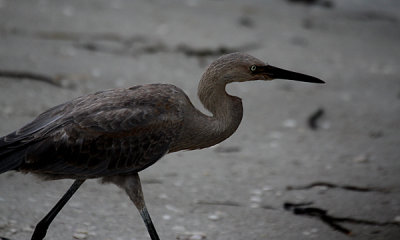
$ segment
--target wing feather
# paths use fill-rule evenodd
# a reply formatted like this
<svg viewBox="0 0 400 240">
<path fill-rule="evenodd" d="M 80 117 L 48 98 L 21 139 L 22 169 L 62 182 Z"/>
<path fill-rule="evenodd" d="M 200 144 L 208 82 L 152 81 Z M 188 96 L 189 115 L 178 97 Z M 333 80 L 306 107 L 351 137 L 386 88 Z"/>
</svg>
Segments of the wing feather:
<svg viewBox="0 0 400 240">
<path fill-rule="evenodd" d="M 20 130 L 3 138 L 8 140 L 8 144 L 19 144 L 23 142 L 28 145 L 23 147 L 24 155 L 24 162 L 20 165 L 19 170 L 43 174 L 53 178 L 80 177 L 89 178 L 136 172 L 142 170 L 155 162 L 168 152 L 170 144 L 179 135 L 183 120 L 183 114 L 180 103 L 175 100 L 181 98 L 182 91 L 171 85 L 144 85 L 131 89 L 120 89 L 101 92 L 79 98 L 45 112 L 32 122 Z"/>
</svg>

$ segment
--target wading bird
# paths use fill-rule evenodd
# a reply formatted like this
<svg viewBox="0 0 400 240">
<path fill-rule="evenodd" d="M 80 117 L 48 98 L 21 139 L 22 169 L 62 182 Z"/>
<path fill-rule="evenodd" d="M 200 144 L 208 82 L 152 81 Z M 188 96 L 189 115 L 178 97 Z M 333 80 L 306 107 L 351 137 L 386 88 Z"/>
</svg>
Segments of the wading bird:
<svg viewBox="0 0 400 240">
<path fill-rule="evenodd" d="M 228 94 L 225 90 L 227 83 L 259 80 L 286 79 L 315 83 L 325 83 L 318 78 L 274 67 L 244 53 L 233 53 L 222 56 L 213 62 L 202 76 L 198 88 L 198 96 L 204 106 L 212 115 L 205 115 L 194 107 L 186 94 L 174 85 L 164 84 L 153 84 L 137 86 L 125 89 L 117 89 L 102 91 L 77 98 L 48 110 L 20 129 L 0 138 L 0 173 L 12 170 L 28 173 L 32 173 L 49 180 L 70 178 L 75 180 L 71 187 L 53 208 L 37 225 L 32 236 L 31 240 L 42 240 L 45 236 L 49 225 L 62 208 L 86 179 L 101 178 L 103 182 L 111 182 L 124 189 L 140 213 L 152 240 L 159 240 L 158 236 L 145 205 L 138 172 L 152 165 L 165 154 L 183 150 L 199 149 L 209 147 L 221 142 L 233 134 L 241 122 L 243 110 L 241 99 Z"/>
</svg>

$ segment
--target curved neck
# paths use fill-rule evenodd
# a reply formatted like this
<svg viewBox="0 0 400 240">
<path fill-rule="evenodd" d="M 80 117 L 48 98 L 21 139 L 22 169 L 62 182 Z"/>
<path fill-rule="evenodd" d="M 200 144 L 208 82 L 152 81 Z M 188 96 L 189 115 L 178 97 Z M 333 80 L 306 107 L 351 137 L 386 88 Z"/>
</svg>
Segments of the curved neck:
<svg viewBox="0 0 400 240">
<path fill-rule="evenodd" d="M 241 102 L 240 98 L 229 95 L 225 90 L 226 84 L 211 85 L 201 81 L 198 88 L 198 96 L 200 100 L 203 105 L 212 115 L 213 119 L 225 122 L 230 120 L 235 111 L 233 110 L 241 110 L 238 112 L 242 112 Z M 238 107 L 240 109 L 234 109 Z"/>
<path fill-rule="evenodd" d="M 203 76 L 199 84 L 198 91 L 198 95 L 201 102 L 207 110 L 211 112 L 213 116 L 204 116 L 206 122 L 202 126 L 204 132 L 207 132 L 208 136 L 208 142 L 206 143 L 207 147 L 214 145 L 226 139 L 234 133 L 242 120 L 243 112 L 242 102 L 240 98 L 227 94 L 225 89 L 226 85 L 221 79 L 216 80 Z M 218 84 L 218 80 L 222 81 Z"/>
<path fill-rule="evenodd" d="M 225 90 L 226 83 L 218 84 L 211 78 L 205 77 L 203 76 L 198 88 L 198 95 L 201 102 L 207 110 L 211 112 L 212 117 L 202 113 L 193 106 L 187 97 L 188 104 L 192 107 L 186 109 L 183 129 L 178 139 L 170 147 L 169 152 L 173 152 L 181 150 L 191 150 L 204 148 L 212 146 L 221 142 L 233 134 L 238 127 L 242 119 L 243 113 L 242 103 L 240 98 L 227 94 Z"/>
</svg>

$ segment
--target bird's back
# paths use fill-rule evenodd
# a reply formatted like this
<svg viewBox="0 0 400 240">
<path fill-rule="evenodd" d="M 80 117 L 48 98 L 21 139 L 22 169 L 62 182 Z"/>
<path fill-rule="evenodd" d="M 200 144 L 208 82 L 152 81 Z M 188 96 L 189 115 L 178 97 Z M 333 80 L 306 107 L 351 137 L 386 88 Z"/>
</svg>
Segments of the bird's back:
<svg viewBox="0 0 400 240">
<path fill-rule="evenodd" d="M 99 92 L 80 97 L 50 109 L 22 128 L 0 139 L 0 173 L 10 170 L 17 170 L 36 173 L 48 178 L 90 178 L 137 172 L 152 164 L 168 152 L 170 145 L 179 134 L 183 123 L 183 105 L 188 97 L 178 88 L 172 85 L 162 84 L 152 84 L 123 89 L 117 89 Z"/>
</svg>

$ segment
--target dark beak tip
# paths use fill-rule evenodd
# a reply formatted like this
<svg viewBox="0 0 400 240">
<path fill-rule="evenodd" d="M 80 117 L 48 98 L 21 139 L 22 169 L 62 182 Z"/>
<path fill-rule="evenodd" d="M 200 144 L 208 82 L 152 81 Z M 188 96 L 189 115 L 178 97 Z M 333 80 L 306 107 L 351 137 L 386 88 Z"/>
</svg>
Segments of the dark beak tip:
<svg viewBox="0 0 400 240">
<path fill-rule="evenodd" d="M 264 69 L 265 73 L 274 79 L 282 79 L 298 81 L 305 82 L 323 84 L 326 82 L 320 79 L 319 78 L 304 74 L 283 69 L 279 68 L 269 65 L 268 65 L 264 67 Z"/>
</svg>

